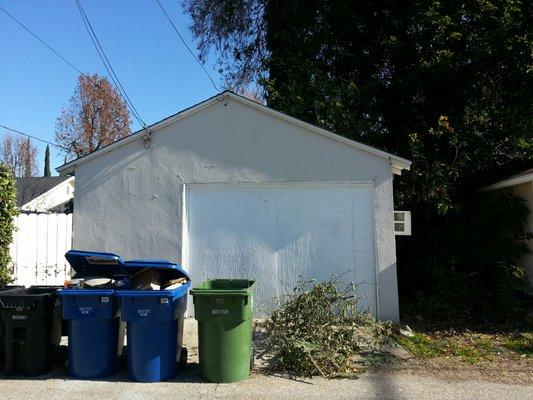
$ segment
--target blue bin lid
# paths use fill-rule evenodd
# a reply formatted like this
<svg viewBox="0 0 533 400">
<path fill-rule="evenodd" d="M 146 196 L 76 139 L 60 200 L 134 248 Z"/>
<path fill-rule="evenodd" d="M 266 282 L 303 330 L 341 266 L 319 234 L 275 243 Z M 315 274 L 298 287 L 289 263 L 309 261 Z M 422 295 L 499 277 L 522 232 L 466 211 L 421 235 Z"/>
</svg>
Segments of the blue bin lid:
<svg viewBox="0 0 533 400">
<path fill-rule="evenodd" d="M 116 275 L 125 275 L 124 260 L 118 255 L 111 253 L 95 252 L 75 250 L 70 250 L 64 256 L 77 274 L 88 276 L 97 276 L 112 277 Z"/>
<path fill-rule="evenodd" d="M 135 273 L 144 269 L 154 269 L 161 273 L 165 275 L 167 279 L 177 279 L 183 277 L 190 281 L 189 274 L 185 271 L 181 265 L 171 262 L 167 260 L 129 260 L 124 262 L 124 269 L 131 275 L 135 274 Z"/>
</svg>

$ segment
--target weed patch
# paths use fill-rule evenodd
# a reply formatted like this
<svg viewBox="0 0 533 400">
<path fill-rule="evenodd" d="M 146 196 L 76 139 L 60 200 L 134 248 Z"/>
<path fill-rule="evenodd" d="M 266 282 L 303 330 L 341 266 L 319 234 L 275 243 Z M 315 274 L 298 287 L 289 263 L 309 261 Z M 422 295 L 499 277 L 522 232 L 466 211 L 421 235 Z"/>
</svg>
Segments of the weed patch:
<svg viewBox="0 0 533 400">
<path fill-rule="evenodd" d="M 432 358 L 441 356 L 445 353 L 443 352 L 444 343 L 429 336 L 421 333 L 416 333 L 411 337 L 398 336 L 397 341 L 407 350 L 413 354 L 418 357 L 425 358 Z"/>
<path fill-rule="evenodd" d="M 495 341 L 490 338 L 472 334 L 452 334 L 445 332 L 439 333 L 435 333 L 431 335 L 415 332 L 412 337 L 398 336 L 397 340 L 403 347 L 414 355 L 421 358 L 432 358 L 441 357 L 456 358 L 464 362 L 475 364 L 486 361 L 492 361 L 493 357 L 497 350 Z"/>
<path fill-rule="evenodd" d="M 533 357 L 533 333 L 526 333 L 524 334 L 516 334 L 510 335 L 504 339 L 503 344 L 506 348 L 514 352 L 526 357 Z"/>
</svg>

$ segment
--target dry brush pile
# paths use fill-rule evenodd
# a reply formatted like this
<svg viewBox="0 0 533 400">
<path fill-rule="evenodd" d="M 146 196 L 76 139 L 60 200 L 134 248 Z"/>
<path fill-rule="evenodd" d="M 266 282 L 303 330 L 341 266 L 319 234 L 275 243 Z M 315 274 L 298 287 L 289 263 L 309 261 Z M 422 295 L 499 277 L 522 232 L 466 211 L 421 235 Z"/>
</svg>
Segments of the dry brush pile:
<svg viewBox="0 0 533 400">
<path fill-rule="evenodd" d="M 271 318 L 261 324 L 260 328 L 265 335 L 263 354 L 267 356 L 268 369 L 274 372 L 280 372 L 298 376 L 307 376 L 320 375 L 325 378 L 342 377 L 355 377 L 369 365 L 384 357 L 383 346 L 392 344 L 392 324 L 377 322 L 369 313 L 358 310 L 358 300 L 355 283 L 342 284 L 340 276 L 332 276 L 328 282 L 301 279 L 279 307 L 273 312 Z"/>
</svg>

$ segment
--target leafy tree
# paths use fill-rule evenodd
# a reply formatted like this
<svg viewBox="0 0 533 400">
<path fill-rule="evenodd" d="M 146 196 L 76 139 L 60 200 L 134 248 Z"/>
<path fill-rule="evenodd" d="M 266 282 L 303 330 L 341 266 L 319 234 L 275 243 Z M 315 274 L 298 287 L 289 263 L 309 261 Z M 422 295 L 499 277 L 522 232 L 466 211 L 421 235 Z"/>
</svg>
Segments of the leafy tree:
<svg viewBox="0 0 533 400">
<path fill-rule="evenodd" d="M 50 149 L 48 144 L 46 147 L 45 153 L 44 168 L 44 177 L 49 177 L 51 176 L 50 163 Z"/>
<path fill-rule="evenodd" d="M 25 145 L 22 148 L 23 173 L 23 177 L 31 177 L 36 175 L 36 157 L 37 151 L 35 147 L 31 143 L 30 138 L 27 138 Z"/>
<path fill-rule="evenodd" d="M 481 284 L 482 270 L 500 266 L 504 274 L 523 250 L 522 234 L 511 235 L 515 258 L 503 257 L 481 243 L 468 254 L 457 249 L 461 244 L 454 235 L 472 235 L 489 240 L 485 235 L 477 235 L 482 226 L 468 226 L 470 214 L 476 209 L 471 202 L 480 187 L 511 171 L 530 166 L 533 156 L 532 115 L 532 38 L 530 34 L 531 4 L 517 0 L 503 0 L 378 2 L 338 0 L 240 0 L 184 0 L 185 9 L 193 17 L 192 32 L 197 37 L 200 56 L 205 57 L 215 49 L 224 78 L 240 90 L 255 86 L 260 88 L 269 106 L 348 137 L 406 157 L 413 161 L 412 169 L 396 181 L 396 206 L 412 210 L 415 224 L 413 237 L 400 241 L 399 262 L 403 293 L 434 289 L 434 282 L 424 272 L 431 263 L 433 272 L 464 279 L 470 287 Z M 498 200 L 499 207 L 488 207 L 490 202 L 480 201 L 478 212 L 490 220 L 497 212 L 498 218 L 517 201 L 509 196 Z M 449 253 L 438 254 L 419 250 L 431 248 L 439 240 Z M 524 209 L 519 207 L 510 226 L 524 218 Z M 491 230 L 493 236 L 504 238 L 508 231 Z M 471 255 L 477 255 L 486 262 L 472 264 Z M 472 275 L 473 264 L 478 272 Z M 481 254 L 488 251 L 492 257 Z"/>
<path fill-rule="evenodd" d="M 16 207 L 16 192 L 15 179 L 11 167 L 3 163 L 0 163 L 0 287 L 12 281 L 9 272 L 9 267 L 11 260 L 9 252 L 9 247 L 12 241 L 14 228 L 13 217 L 19 213 Z"/>
<path fill-rule="evenodd" d="M 254 82 L 258 82 L 265 77 L 269 53 L 265 43 L 267 32 L 269 32 L 267 19 L 264 14 L 268 0 L 241 0 L 237 1 L 227 0 L 183 0 L 184 7 L 191 16 L 194 22 L 191 28 L 192 33 L 199 41 L 199 57 L 201 61 L 206 61 L 211 49 L 215 49 L 219 57 L 220 73 L 223 73 L 227 82 L 225 86 L 242 89 Z"/>
<path fill-rule="evenodd" d="M 269 106 L 351 138 L 365 142 L 413 159 L 415 174 L 422 174 L 421 178 L 405 179 L 401 184 L 408 184 L 400 200 L 410 202 L 415 196 L 442 212 L 453 206 L 455 187 L 465 175 L 478 178 L 494 167 L 531 159 L 531 40 L 528 36 L 529 5 L 516 0 L 480 1 L 375 2 L 336 0 L 287 1 L 273 0 L 216 1 L 212 0 L 190 1 L 183 2 L 193 18 L 192 32 L 199 40 L 200 55 L 205 58 L 212 48 L 218 52 L 222 73 L 237 87 L 255 82 L 262 87 Z"/>
<path fill-rule="evenodd" d="M 119 94 L 105 77 L 101 77 L 96 74 L 92 75 L 83 74 L 78 77 L 78 84 L 67 108 L 62 109 L 61 113 L 56 122 L 56 142 L 62 147 L 69 156 L 79 157 L 92 152 L 130 134 L 130 120 L 126 106 Z"/>
<path fill-rule="evenodd" d="M 0 148 L 0 161 L 10 167 L 16 177 L 31 177 L 37 175 L 37 163 L 36 165 L 37 150 L 29 138 L 25 139 L 20 137 L 14 137 L 10 135 L 5 135 Z"/>
</svg>

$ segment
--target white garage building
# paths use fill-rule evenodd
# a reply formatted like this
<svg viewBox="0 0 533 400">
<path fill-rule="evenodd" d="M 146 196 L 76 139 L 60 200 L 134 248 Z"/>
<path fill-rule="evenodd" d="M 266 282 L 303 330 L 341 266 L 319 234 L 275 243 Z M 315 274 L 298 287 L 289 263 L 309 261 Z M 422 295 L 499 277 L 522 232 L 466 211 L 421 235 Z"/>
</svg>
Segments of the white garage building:
<svg viewBox="0 0 533 400">
<path fill-rule="evenodd" d="M 57 168 L 61 175 L 76 174 L 73 245 L 77 249 L 114 252 L 131 259 L 153 258 L 177 261 L 187 268 L 195 282 L 211 277 L 244 277 L 257 279 L 255 302 L 257 315 L 264 314 L 285 291 L 301 276 L 326 280 L 333 273 L 346 273 L 343 279 L 357 281 L 361 304 L 383 320 L 398 320 L 398 305 L 393 207 L 393 175 L 409 168 L 409 161 L 353 141 L 308 124 L 229 92 L 225 92 L 150 126 L 151 135 L 141 131 L 86 156 Z"/>
</svg>

